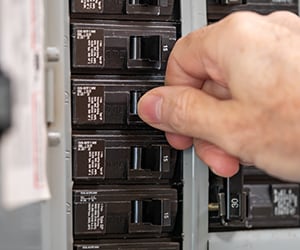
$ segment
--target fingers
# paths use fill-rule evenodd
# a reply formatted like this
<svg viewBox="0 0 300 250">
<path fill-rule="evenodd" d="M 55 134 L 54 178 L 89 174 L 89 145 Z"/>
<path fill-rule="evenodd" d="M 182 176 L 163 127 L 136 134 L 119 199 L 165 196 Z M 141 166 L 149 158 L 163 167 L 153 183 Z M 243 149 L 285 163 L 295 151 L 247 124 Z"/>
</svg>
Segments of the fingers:
<svg viewBox="0 0 300 250">
<path fill-rule="evenodd" d="M 224 151 L 214 145 L 199 139 L 195 139 L 170 133 L 166 133 L 167 141 L 175 148 L 181 150 L 186 149 L 193 145 L 194 145 L 196 153 L 201 160 L 210 167 L 211 170 L 217 175 L 224 177 L 230 177 L 237 173 L 239 169 L 239 160 L 235 157 L 228 154 Z"/>
<path fill-rule="evenodd" d="M 237 173 L 239 169 L 239 160 L 235 157 L 231 156 L 221 149 L 209 143 L 202 140 L 194 140 L 194 142 L 195 150 L 199 158 L 203 160 L 210 168 L 214 173 L 220 176 L 225 177 L 230 177 Z"/>
<path fill-rule="evenodd" d="M 166 133 L 166 137 L 170 145 L 175 148 L 179 150 L 184 150 L 192 146 L 193 142 L 193 139 L 190 137 L 188 137 L 176 134 L 170 133 Z"/>
<path fill-rule="evenodd" d="M 243 115 L 240 105 L 236 105 L 234 101 L 230 100 L 226 101 L 221 101 L 210 96 L 200 90 L 190 87 L 172 86 L 174 87 L 161 87 L 151 90 L 140 99 L 138 108 L 140 117 L 147 123 L 156 128 L 174 134 L 183 135 L 187 137 L 203 139 L 219 146 L 226 146 L 228 137 L 233 136 L 236 131 L 240 121 L 236 120 Z"/>
<path fill-rule="evenodd" d="M 207 70 L 205 62 L 209 56 L 207 54 L 208 52 L 204 49 L 206 42 L 204 41 L 209 39 L 210 30 L 215 28 L 211 25 L 195 31 L 182 38 L 178 40 L 169 58 L 167 67 L 166 72 L 166 85 L 183 85 L 201 88 L 205 80 L 210 78 L 209 74 Z M 214 41 L 213 47 L 216 42 L 218 41 Z M 219 75 L 218 71 L 215 75 Z"/>
<path fill-rule="evenodd" d="M 263 18 L 257 14 L 246 12 L 241 13 L 236 13 L 231 15 L 219 22 L 197 30 L 182 38 L 177 42 L 170 55 L 166 72 L 166 85 L 181 85 L 190 86 L 198 88 L 202 87 L 205 80 L 210 79 L 226 86 L 228 83 L 228 72 L 232 67 L 236 68 L 237 64 L 235 55 L 239 55 L 251 41 L 248 37 L 253 37 L 256 33 L 260 26 L 256 22 L 265 22 Z M 261 30 L 265 29 L 262 26 Z"/>
<path fill-rule="evenodd" d="M 208 165 L 213 172 L 217 175 L 225 177 L 230 177 L 237 173 L 239 169 L 239 159 L 226 153 L 226 152 L 219 148 L 214 145 L 199 139 L 192 139 L 187 137 L 174 134 L 170 133 L 166 133 L 167 141 L 175 148 L 181 150 L 189 148 L 193 144 L 195 148 L 195 151 L 197 155 L 204 163 Z"/>
</svg>

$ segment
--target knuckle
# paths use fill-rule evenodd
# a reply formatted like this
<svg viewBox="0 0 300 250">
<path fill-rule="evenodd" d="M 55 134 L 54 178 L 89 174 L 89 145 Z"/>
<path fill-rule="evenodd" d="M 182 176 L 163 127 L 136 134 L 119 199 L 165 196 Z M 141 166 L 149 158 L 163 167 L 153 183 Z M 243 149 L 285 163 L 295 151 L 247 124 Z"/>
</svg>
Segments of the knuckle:
<svg viewBox="0 0 300 250">
<path fill-rule="evenodd" d="M 267 17 L 270 17 L 274 19 L 278 19 L 280 21 L 283 19 L 289 18 L 293 18 L 293 21 L 295 20 L 294 18 L 297 18 L 298 20 L 298 16 L 296 14 L 289 11 L 281 10 L 282 11 L 278 11 L 270 13 Z"/>
<path fill-rule="evenodd" d="M 178 39 L 175 45 L 175 49 L 180 48 L 184 49 L 185 50 L 189 47 L 193 46 L 196 43 L 198 43 L 199 39 L 205 35 L 208 31 L 209 30 L 209 26 L 206 26 L 193 31 L 182 37 Z"/>
<path fill-rule="evenodd" d="M 213 149 L 217 147 L 216 146 L 208 142 L 202 140 L 196 139 L 198 140 L 194 140 L 194 145 L 195 151 L 198 157 L 202 159 L 206 152 L 213 150 Z"/>
<path fill-rule="evenodd" d="M 243 39 L 243 41 L 248 41 L 252 39 L 253 39 L 253 30 L 255 30 L 257 21 L 262 17 L 257 14 L 248 12 L 237 12 L 232 14 L 225 18 L 225 25 L 228 26 L 226 29 L 230 30 L 232 37 L 238 39 L 238 40 Z"/>
<path fill-rule="evenodd" d="M 182 37 L 178 39 L 172 51 L 171 55 L 178 51 L 178 50 L 182 50 L 185 51 L 188 47 L 192 46 L 191 45 L 194 41 L 194 32 L 192 32 L 188 34 L 187 35 Z"/>
</svg>

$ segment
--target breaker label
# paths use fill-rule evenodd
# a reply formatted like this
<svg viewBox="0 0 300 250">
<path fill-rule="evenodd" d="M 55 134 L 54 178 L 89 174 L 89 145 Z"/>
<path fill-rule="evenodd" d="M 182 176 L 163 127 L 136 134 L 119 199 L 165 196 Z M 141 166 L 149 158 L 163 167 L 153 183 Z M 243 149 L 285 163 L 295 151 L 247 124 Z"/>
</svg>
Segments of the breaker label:
<svg viewBox="0 0 300 250">
<path fill-rule="evenodd" d="M 276 216 L 295 216 L 298 212 L 298 203 L 299 191 L 298 189 L 290 188 L 273 188 L 273 194 L 274 214 Z"/>
<path fill-rule="evenodd" d="M 72 10 L 73 12 L 86 13 L 103 13 L 104 5 L 104 0 L 72 0 L 71 2 Z"/>
<path fill-rule="evenodd" d="M 96 231 L 101 233 L 105 233 L 105 204 L 103 203 L 88 203 L 87 206 L 87 230 L 90 231 Z"/>
<path fill-rule="evenodd" d="M 81 7 L 86 10 L 97 10 L 102 11 L 103 7 L 103 0 L 80 0 Z"/>
<path fill-rule="evenodd" d="M 104 55 L 104 33 L 103 29 L 77 29 L 76 32 L 76 38 L 74 44 L 74 49 L 75 49 L 73 53 L 77 53 L 76 57 L 75 55 L 77 65 L 93 66 L 97 65 L 98 66 L 103 66 L 104 62 L 103 53 Z"/>
<path fill-rule="evenodd" d="M 99 86 L 98 87 L 94 86 L 86 86 L 82 85 L 84 86 L 77 86 L 75 90 L 77 115 L 76 120 L 83 121 L 102 123 L 104 122 L 104 88 Z"/>
<path fill-rule="evenodd" d="M 76 157 L 78 164 L 78 165 L 87 166 L 87 168 L 82 168 L 87 170 L 87 172 L 83 174 L 88 176 L 92 177 L 95 176 L 104 178 L 105 174 L 104 161 L 104 141 L 100 140 L 94 141 L 83 140 L 79 140 L 77 143 Z"/>
</svg>

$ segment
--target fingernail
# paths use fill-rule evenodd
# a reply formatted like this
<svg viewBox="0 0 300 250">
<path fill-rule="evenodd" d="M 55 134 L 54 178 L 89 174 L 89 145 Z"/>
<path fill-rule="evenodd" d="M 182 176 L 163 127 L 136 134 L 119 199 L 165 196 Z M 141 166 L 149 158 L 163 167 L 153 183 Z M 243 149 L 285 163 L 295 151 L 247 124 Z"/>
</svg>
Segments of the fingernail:
<svg viewBox="0 0 300 250">
<path fill-rule="evenodd" d="M 142 120 L 143 119 L 145 122 L 150 123 L 160 123 L 161 119 L 161 114 L 162 98 L 161 96 L 150 94 L 146 94 L 140 99 L 138 108 L 138 112 Z"/>
</svg>

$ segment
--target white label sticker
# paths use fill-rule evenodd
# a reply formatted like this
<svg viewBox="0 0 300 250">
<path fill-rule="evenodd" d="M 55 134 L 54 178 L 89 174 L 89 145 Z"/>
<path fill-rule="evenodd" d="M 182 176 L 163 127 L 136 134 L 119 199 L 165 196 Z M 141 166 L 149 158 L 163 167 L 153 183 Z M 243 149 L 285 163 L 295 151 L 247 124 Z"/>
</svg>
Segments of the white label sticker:
<svg viewBox="0 0 300 250">
<path fill-rule="evenodd" d="M 0 3 L 0 35 L 1 39 L 0 48 L 0 66 L 10 79 L 11 83 L 12 101 L 12 125 L 8 132 L 4 134 L 1 140 L 0 150 L 1 168 L 0 187 L 1 193 L 0 198 L 3 206 L 9 208 L 14 208 L 34 202 L 50 198 L 49 190 L 46 175 L 46 154 L 47 140 L 45 116 L 44 68 L 44 8 L 43 1 L 37 0 L 2 0 Z"/>
</svg>

